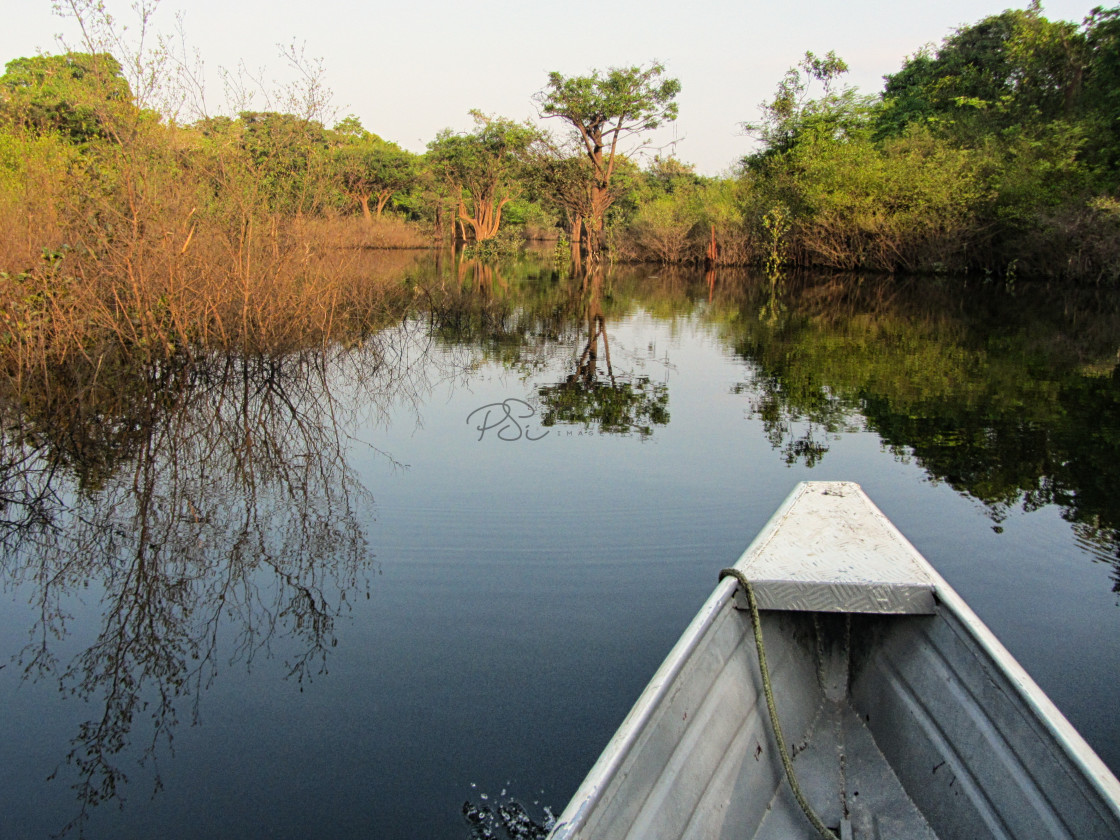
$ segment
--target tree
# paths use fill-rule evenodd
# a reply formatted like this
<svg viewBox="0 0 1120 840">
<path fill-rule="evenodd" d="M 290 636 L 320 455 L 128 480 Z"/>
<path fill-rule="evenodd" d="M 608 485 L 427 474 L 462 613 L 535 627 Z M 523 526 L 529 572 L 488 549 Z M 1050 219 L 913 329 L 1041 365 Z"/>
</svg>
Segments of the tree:
<svg viewBox="0 0 1120 840">
<path fill-rule="evenodd" d="M 901 135 L 911 124 L 925 124 L 964 142 L 974 143 L 984 137 L 1008 128 L 1035 125 L 1071 115 L 1081 92 L 1085 62 L 1085 37 L 1074 23 L 1047 21 L 1037 0 L 1027 10 L 1008 10 L 957 30 L 934 52 L 926 48 L 909 59 L 898 73 L 887 76 L 877 130 L 880 137 Z"/>
<path fill-rule="evenodd" d="M 1008 10 L 957 30 L 935 50 L 928 49 L 907 61 L 898 73 L 887 77 L 882 106 L 876 114 L 876 137 L 882 141 L 924 132 L 949 145 L 976 152 L 976 164 L 990 188 L 990 199 L 981 210 L 976 230 L 987 230 L 991 245 L 983 259 L 987 265 L 1017 264 L 1022 271 L 1049 261 L 1030 258 L 1031 252 L 1040 253 L 1039 243 L 1065 229 L 1068 254 L 1085 252 L 1084 237 L 1092 238 L 1082 220 L 1093 219 L 1102 234 L 1114 223 L 1086 206 L 1089 199 L 1109 186 L 1099 169 L 1115 160 L 1116 140 L 1098 116 L 1112 94 L 1115 77 L 1098 88 L 1109 53 L 1115 54 L 1115 39 L 1108 48 L 1096 30 L 1109 13 L 1094 11 L 1082 29 L 1072 22 L 1046 20 L 1037 1 L 1024 10 Z"/>
<path fill-rule="evenodd" d="M 360 204 L 366 221 L 372 221 L 370 198 L 376 196 L 376 215 L 380 217 L 385 206 L 395 193 L 410 186 L 416 179 L 414 156 L 393 143 L 386 141 L 362 128 L 356 118 L 349 117 L 335 127 L 335 131 L 343 140 L 333 153 L 333 162 L 336 175 L 346 196 Z"/>
<path fill-rule="evenodd" d="M 322 177 L 328 145 L 326 131 L 321 123 L 285 113 L 244 111 L 239 114 L 240 144 L 267 200 L 270 211 L 300 214 L 313 207 L 323 197 L 318 193 L 325 181 Z"/>
<path fill-rule="evenodd" d="M 1093 141 L 1088 153 L 1111 171 L 1111 184 L 1115 185 L 1120 164 L 1120 6 L 1108 10 L 1095 8 L 1085 22 L 1088 54 L 1082 100 L 1082 105 L 1092 129 Z"/>
<path fill-rule="evenodd" d="M 855 89 L 846 86 L 837 90 L 835 86 L 840 77 L 848 71 L 848 64 L 830 50 L 822 59 L 809 51 L 797 66 L 790 68 L 779 83 L 773 101 L 761 103 L 762 114 L 759 121 L 744 123 L 743 130 L 762 144 L 760 151 L 745 158 L 744 163 L 755 170 L 771 158 L 785 154 L 806 139 L 842 140 L 860 132 L 867 124 L 871 98 L 859 94 Z M 819 86 L 820 96 L 813 96 Z"/>
<path fill-rule="evenodd" d="M 703 178 L 696 174 L 694 165 L 680 160 L 672 155 L 665 157 L 659 155 L 654 157 L 643 172 L 643 181 L 645 189 L 652 196 L 672 195 L 677 192 L 701 186 L 704 182 Z"/>
<path fill-rule="evenodd" d="M 543 194 L 562 212 L 568 232 L 573 266 L 579 268 L 581 264 L 581 241 L 583 237 L 584 220 L 590 217 L 592 210 L 592 188 L 595 180 L 591 162 L 582 154 L 573 154 L 549 141 L 541 144 L 542 153 L 533 166 L 534 176 Z"/>
<path fill-rule="evenodd" d="M 6 73 L 0 77 L 0 118 L 40 133 L 56 132 L 74 143 L 82 143 L 111 136 L 115 129 L 113 117 L 122 110 L 134 111 L 132 94 L 118 62 L 111 55 L 69 52 L 62 55 L 18 58 L 6 64 Z"/>
<path fill-rule="evenodd" d="M 540 133 L 530 125 L 471 111 L 477 127 L 470 134 L 457 134 L 448 129 L 442 130 L 428 146 L 428 161 L 435 171 L 454 187 L 458 194 L 458 219 L 471 226 L 476 243 L 493 238 L 499 230 L 503 208 L 521 191 L 519 176 L 530 149 L 539 139 Z"/>
<path fill-rule="evenodd" d="M 605 75 L 596 70 L 587 76 L 566 77 L 557 72 L 550 73 L 548 87 L 535 95 L 541 114 L 547 118 L 559 118 L 575 129 L 577 145 L 582 149 L 591 165 L 587 173 L 588 187 L 587 227 L 589 249 L 593 255 L 603 250 L 606 214 L 616 197 L 612 189 L 614 176 L 620 159 L 633 152 L 624 145 L 630 140 L 676 118 L 678 109 L 675 99 L 681 88 L 677 79 L 663 78 L 665 67 L 656 62 L 647 67 L 608 68 Z"/>
</svg>

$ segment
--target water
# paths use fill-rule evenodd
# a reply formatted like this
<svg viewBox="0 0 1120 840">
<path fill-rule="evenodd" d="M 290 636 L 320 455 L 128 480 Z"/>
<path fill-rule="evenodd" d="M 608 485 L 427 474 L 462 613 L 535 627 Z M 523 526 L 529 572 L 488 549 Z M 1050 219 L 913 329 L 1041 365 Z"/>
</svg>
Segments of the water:
<svg viewBox="0 0 1120 840">
<path fill-rule="evenodd" d="M 619 272 L 586 284 L 556 277 L 545 267 L 454 277 L 417 273 L 420 303 L 401 324 L 364 343 L 266 361 L 208 358 L 189 368 L 148 371 L 145 387 L 67 387 L 4 409 L 2 604 L 0 611 L 0 808 L 3 837 L 49 837 L 71 823 L 74 836 L 463 838 L 505 834 L 527 837 L 562 807 L 726 565 L 731 564 L 799 479 L 856 480 L 977 611 L 1115 771 L 1120 765 L 1120 729 L 1112 680 L 1120 665 L 1117 546 L 1120 383 L 1115 372 L 1119 302 L 1115 296 L 851 280 L 767 282 Z"/>
</svg>

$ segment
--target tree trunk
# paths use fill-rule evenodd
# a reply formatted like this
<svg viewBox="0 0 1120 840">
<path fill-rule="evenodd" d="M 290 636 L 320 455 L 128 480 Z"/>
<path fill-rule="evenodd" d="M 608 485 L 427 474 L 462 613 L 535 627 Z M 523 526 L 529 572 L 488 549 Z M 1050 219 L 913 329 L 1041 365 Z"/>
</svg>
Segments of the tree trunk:
<svg viewBox="0 0 1120 840">
<path fill-rule="evenodd" d="M 443 243 L 444 237 L 444 224 L 443 201 L 436 201 L 434 209 L 434 231 L 436 241 Z"/>
<path fill-rule="evenodd" d="M 710 269 L 716 265 L 718 260 L 719 250 L 714 224 L 712 224 L 710 240 L 706 252 L 706 267 Z"/>
<path fill-rule="evenodd" d="M 376 213 L 377 217 L 380 218 L 383 210 L 389 200 L 393 196 L 393 191 L 387 190 L 379 193 L 378 194 Z"/>
<path fill-rule="evenodd" d="M 614 201 L 608 188 L 601 185 L 594 185 L 591 190 L 591 211 L 588 220 L 588 245 L 589 255 L 594 263 L 599 260 L 607 251 L 605 224 L 606 213 Z"/>
<path fill-rule="evenodd" d="M 372 224 L 372 217 L 369 204 L 369 196 L 362 194 L 359 198 L 363 213 L 363 216 L 367 224 Z"/>
<path fill-rule="evenodd" d="M 570 237 L 571 259 L 573 268 L 578 271 L 582 262 L 582 245 L 581 241 L 583 233 L 583 219 L 581 215 L 577 213 L 573 215 L 570 228 Z"/>
<path fill-rule="evenodd" d="M 499 230 L 503 207 L 512 199 L 504 198 L 497 202 L 475 199 L 475 212 L 473 216 L 468 213 L 464 202 L 460 201 L 458 213 L 460 219 L 470 224 L 474 232 L 476 244 L 493 238 Z"/>
</svg>

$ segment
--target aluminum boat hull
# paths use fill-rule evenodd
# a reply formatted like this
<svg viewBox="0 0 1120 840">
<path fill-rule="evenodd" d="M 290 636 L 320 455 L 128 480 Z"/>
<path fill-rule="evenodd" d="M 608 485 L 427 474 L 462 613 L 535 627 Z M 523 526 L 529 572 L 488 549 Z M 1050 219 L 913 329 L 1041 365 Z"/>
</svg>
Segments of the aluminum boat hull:
<svg viewBox="0 0 1120 840">
<path fill-rule="evenodd" d="M 825 825 L 844 838 L 1120 838 L 1120 783 L 981 621 L 854 484 L 841 482 L 801 483 L 735 566 L 755 582 L 774 698 L 800 788 Z M 765 701 L 752 621 L 738 582 L 723 579 L 649 684 L 551 832 L 552 840 L 711 838 L 772 840 L 818 836 L 794 798 L 784 772 Z"/>
</svg>

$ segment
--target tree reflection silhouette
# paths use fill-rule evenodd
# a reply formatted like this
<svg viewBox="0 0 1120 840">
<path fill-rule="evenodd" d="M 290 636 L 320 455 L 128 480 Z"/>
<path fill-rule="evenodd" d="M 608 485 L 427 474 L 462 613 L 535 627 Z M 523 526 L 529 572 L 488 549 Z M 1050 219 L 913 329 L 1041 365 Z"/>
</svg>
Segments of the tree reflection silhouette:
<svg viewBox="0 0 1120 840">
<path fill-rule="evenodd" d="M 1038 289 L 1013 297 L 997 289 L 836 276 L 799 279 L 786 286 L 784 310 L 772 318 L 772 292 L 765 281 L 741 289 L 742 300 L 730 306 L 737 318 L 728 327 L 734 351 L 752 366 L 752 379 L 732 389 L 752 397 L 752 414 L 760 420 L 768 440 L 787 462 L 816 466 L 827 453 L 830 438 L 843 431 L 863 429 L 876 433 L 895 456 L 915 462 L 932 478 L 983 504 L 997 531 L 1016 506 L 1028 512 L 1051 504 L 1058 506 L 1083 545 L 1113 567 L 1114 588 L 1120 592 L 1120 474 L 1110 466 L 1120 462 L 1120 442 L 1114 432 L 1120 422 L 1120 376 L 1115 343 L 1120 321 L 1116 296 L 1098 290 Z"/>
<path fill-rule="evenodd" d="M 559 424 L 578 425 L 605 433 L 622 434 L 635 433 L 642 437 L 652 436 L 654 425 L 666 425 L 669 421 L 667 384 L 653 382 L 646 376 L 616 373 L 612 364 L 610 346 L 602 304 L 603 268 L 592 268 L 583 278 L 581 286 L 581 300 L 587 338 L 575 361 L 575 370 L 560 383 L 538 386 L 537 393 L 540 402 L 542 426 L 549 427 Z M 600 361 L 605 368 L 607 381 L 601 380 Z"/>
<path fill-rule="evenodd" d="M 494 361 L 534 378 L 557 363 L 558 358 L 575 353 L 574 370 L 560 382 L 537 385 L 535 395 L 525 399 L 540 412 L 542 426 L 577 425 L 603 433 L 651 436 L 655 426 L 669 423 L 668 385 L 654 382 L 647 376 L 618 371 L 612 358 L 604 303 L 606 277 L 602 266 L 563 280 L 553 270 L 517 277 L 488 264 L 463 259 L 457 264 L 453 282 L 428 289 L 433 334 L 450 349 L 457 352 L 469 345 L 481 351 L 483 359 Z M 464 361 L 464 369 L 473 363 Z"/>
<path fill-rule="evenodd" d="M 33 591 L 38 618 L 27 645 L 15 658 L 27 679 L 57 678 L 61 690 L 87 701 L 99 712 L 81 724 L 58 775 L 73 775 L 80 811 L 65 829 L 82 828 L 93 806 L 121 796 L 134 726 L 143 717 L 154 728 L 137 747 L 139 765 L 150 764 L 160 787 L 158 761 L 183 713 L 197 721 L 199 699 L 224 664 L 250 664 L 283 637 L 287 674 L 299 684 L 326 670 L 336 619 L 356 593 L 368 588 L 372 562 L 360 512 L 371 500 L 344 458 L 346 446 L 330 384 L 337 371 L 328 352 L 312 351 L 280 357 L 217 356 L 147 370 L 75 371 L 3 399 L 3 436 L 0 442 L 0 568 L 9 583 Z M 102 615 L 95 639 L 70 661 L 60 661 L 53 648 L 71 632 L 66 599 L 88 587 L 101 593 Z M 361 355 L 350 353 L 346 363 L 361 366 Z"/>
</svg>

